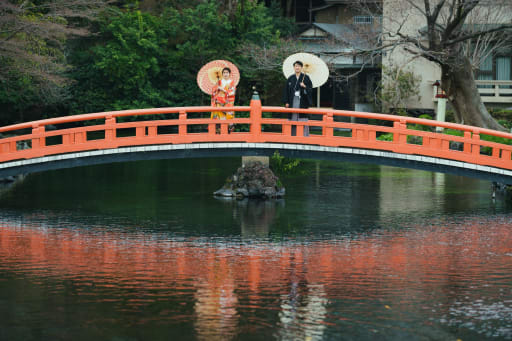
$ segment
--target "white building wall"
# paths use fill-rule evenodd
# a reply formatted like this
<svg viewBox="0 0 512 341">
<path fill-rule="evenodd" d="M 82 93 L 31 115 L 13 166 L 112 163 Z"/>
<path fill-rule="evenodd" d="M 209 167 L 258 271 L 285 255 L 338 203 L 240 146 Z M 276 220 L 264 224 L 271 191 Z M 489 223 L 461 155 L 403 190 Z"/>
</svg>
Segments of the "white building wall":
<svg viewBox="0 0 512 341">
<path fill-rule="evenodd" d="M 410 71 L 420 78 L 420 83 L 419 87 L 420 99 L 414 98 L 409 100 L 407 104 L 407 108 L 434 109 L 436 104 L 433 100 L 433 83 L 440 78 L 441 74 L 440 68 L 435 64 L 423 58 L 415 57 L 410 53 L 401 48 L 396 48 L 386 52 L 383 57 L 382 62 L 384 67 L 391 67 L 396 66 L 403 67 L 404 71 Z M 425 16 L 420 13 L 417 8 L 413 7 L 408 1 L 398 0 L 384 0 L 383 5 L 383 32 L 395 32 L 399 31 L 408 36 L 416 36 L 420 38 L 418 30 L 426 26 Z M 388 43 L 392 43 L 395 37 L 384 34 L 384 44 Z M 421 6 L 422 1 L 418 4 Z"/>
<path fill-rule="evenodd" d="M 393 33 L 398 31 L 409 37 L 414 37 L 421 40 L 420 29 L 424 29 L 427 25 L 425 15 L 420 12 L 420 9 L 424 9 L 424 0 L 383 0 L 383 34 L 384 44 L 392 42 L 395 37 L 384 34 L 387 32 Z M 420 100 L 414 99 L 407 103 L 408 108 L 434 109 L 437 103 L 433 101 L 433 82 L 440 79 L 441 73 L 440 68 L 435 64 L 421 57 L 414 59 L 412 54 L 401 48 L 397 48 L 384 55 L 382 60 L 383 66 L 388 67 L 396 65 L 401 66 L 406 70 L 411 71 L 421 78 L 420 87 Z M 512 22 L 512 1 L 508 0 L 483 1 L 481 8 L 475 8 L 466 23 L 481 23 L 485 24 L 508 23 Z M 438 2 L 431 0 L 430 2 L 432 9 Z M 446 17 L 446 13 L 442 13 L 440 17 Z M 428 44 L 427 40 L 421 43 Z M 505 10 L 505 8 L 510 8 L 510 10 Z"/>
</svg>

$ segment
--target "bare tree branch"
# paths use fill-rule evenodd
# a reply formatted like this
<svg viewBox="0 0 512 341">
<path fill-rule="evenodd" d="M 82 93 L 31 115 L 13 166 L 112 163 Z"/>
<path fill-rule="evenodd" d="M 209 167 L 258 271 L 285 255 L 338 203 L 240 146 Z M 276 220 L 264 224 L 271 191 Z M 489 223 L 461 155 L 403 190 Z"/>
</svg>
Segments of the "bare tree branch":
<svg viewBox="0 0 512 341">
<path fill-rule="evenodd" d="M 498 27 L 486 30 L 473 33 L 465 35 L 463 35 L 455 39 L 449 40 L 444 43 L 445 46 L 448 46 L 457 44 L 461 42 L 473 39 L 490 34 L 490 33 L 499 32 L 503 32 L 507 30 L 511 30 L 512 32 L 512 24 L 508 24 L 510 25 L 502 25 Z"/>
<path fill-rule="evenodd" d="M 512 47 L 512 25 L 511 20 L 512 2 L 506 0 L 384 0 L 380 9 L 383 19 L 382 31 L 378 35 L 378 39 L 373 38 L 373 46 L 367 50 L 377 53 L 379 48 L 387 54 L 398 56 L 399 63 L 404 63 L 405 56 L 419 57 L 437 64 L 443 80 L 443 89 L 447 91 L 457 115 L 467 123 L 497 129 L 502 129 L 490 116 L 481 101 L 474 78 L 474 70 L 479 68 L 481 62 L 494 53 L 508 46 Z M 365 0 L 358 0 L 356 6 L 358 10 L 372 10 Z M 387 59 L 393 61 L 393 57 Z"/>
<path fill-rule="evenodd" d="M 66 79 L 59 75 L 66 68 L 63 47 L 68 36 L 75 35 L 83 35 L 88 33 L 87 28 L 78 26 L 72 23 L 77 22 L 94 21 L 99 12 L 105 8 L 113 0 L 50 0 L 34 2 L 30 1 L 17 2 L 10 0 L 1 0 L 0 5 L 0 58 L 3 62 L 4 67 L 0 68 L 0 79 L 9 77 L 9 73 L 14 71 L 18 73 L 27 75 L 42 82 L 61 83 Z"/>
</svg>

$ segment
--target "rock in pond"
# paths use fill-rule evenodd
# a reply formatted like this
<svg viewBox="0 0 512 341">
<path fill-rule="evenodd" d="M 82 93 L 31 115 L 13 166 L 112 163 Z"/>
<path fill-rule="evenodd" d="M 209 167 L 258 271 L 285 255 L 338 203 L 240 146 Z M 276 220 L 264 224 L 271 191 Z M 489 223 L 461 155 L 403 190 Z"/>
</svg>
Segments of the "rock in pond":
<svg viewBox="0 0 512 341">
<path fill-rule="evenodd" d="M 285 189 L 282 185 L 279 179 L 268 166 L 258 161 L 250 162 L 238 168 L 235 174 L 228 178 L 222 188 L 212 193 L 216 196 L 242 198 L 262 198 L 266 199 L 271 198 L 279 198 L 285 196 Z"/>
</svg>

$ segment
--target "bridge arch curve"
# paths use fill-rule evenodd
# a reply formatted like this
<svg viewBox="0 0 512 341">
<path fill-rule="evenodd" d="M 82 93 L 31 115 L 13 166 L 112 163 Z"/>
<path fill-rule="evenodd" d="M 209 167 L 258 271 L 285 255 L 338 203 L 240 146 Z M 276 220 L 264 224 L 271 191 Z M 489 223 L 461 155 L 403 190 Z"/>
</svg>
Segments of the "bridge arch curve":
<svg viewBox="0 0 512 341">
<path fill-rule="evenodd" d="M 142 146 L 80 152 L 7 162 L 0 164 L 0 178 L 21 174 L 27 174 L 37 172 L 102 164 L 147 160 L 221 157 L 258 156 L 271 156 L 277 151 L 285 157 L 374 164 L 460 175 L 485 180 L 506 183 L 512 183 L 512 172 L 494 167 L 477 165 L 465 162 L 446 160 L 446 159 L 356 148 L 316 146 L 296 144 L 266 143 L 192 143 L 178 145 L 168 144 L 164 145 Z"/>
<path fill-rule="evenodd" d="M 410 117 L 317 108 L 301 109 L 262 106 L 259 98 L 255 96 L 249 105 L 225 108 L 203 107 L 188 107 L 139 109 L 68 116 L 23 123 L 0 128 L 0 178 L 25 173 L 114 162 L 159 159 L 259 155 L 272 155 L 276 150 L 284 156 L 304 158 L 370 163 L 456 174 L 512 184 L 512 134 L 482 128 Z M 211 119 L 210 113 L 219 110 L 236 111 L 236 118 L 228 122 Z M 290 113 L 308 114 L 309 120 L 292 121 L 288 119 Z M 239 131 L 230 133 L 227 126 L 232 123 L 240 127 Z"/>
</svg>

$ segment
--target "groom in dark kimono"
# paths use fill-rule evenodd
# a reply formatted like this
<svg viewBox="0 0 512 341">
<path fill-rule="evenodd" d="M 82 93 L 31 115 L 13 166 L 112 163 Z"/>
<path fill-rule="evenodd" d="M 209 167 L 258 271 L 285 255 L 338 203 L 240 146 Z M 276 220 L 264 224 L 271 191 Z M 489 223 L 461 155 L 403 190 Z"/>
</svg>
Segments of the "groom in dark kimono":
<svg viewBox="0 0 512 341">
<path fill-rule="evenodd" d="M 302 73 L 303 65 L 302 61 L 297 61 L 293 64 L 295 73 L 288 78 L 283 93 L 283 102 L 286 108 L 302 108 L 306 109 L 309 108 L 312 102 L 312 82 L 308 75 Z M 290 119 L 296 121 L 301 120 L 307 121 L 309 115 L 305 114 L 301 114 L 293 113 Z M 309 136 L 309 126 L 304 126 L 304 136 Z M 296 126 L 292 126 L 292 136 L 296 136 Z"/>
</svg>

